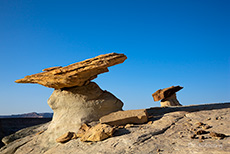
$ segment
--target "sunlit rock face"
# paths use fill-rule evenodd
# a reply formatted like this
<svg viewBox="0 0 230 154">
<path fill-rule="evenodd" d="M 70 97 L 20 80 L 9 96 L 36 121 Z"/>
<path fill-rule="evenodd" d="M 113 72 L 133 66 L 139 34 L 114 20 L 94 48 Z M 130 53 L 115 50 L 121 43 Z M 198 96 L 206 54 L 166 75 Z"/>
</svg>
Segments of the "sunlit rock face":
<svg viewBox="0 0 230 154">
<path fill-rule="evenodd" d="M 61 89 L 67 87 L 82 86 L 87 84 L 92 80 L 96 78 L 98 74 L 104 73 L 109 71 L 108 67 L 118 64 L 123 63 L 127 58 L 124 54 L 110 53 L 108 54 L 100 55 L 96 57 L 79 62 L 63 67 L 59 66 L 60 67 L 54 67 L 43 69 L 44 72 L 31 75 L 29 75 L 21 79 L 14 81 L 17 83 L 36 83 L 50 88 Z"/>
</svg>

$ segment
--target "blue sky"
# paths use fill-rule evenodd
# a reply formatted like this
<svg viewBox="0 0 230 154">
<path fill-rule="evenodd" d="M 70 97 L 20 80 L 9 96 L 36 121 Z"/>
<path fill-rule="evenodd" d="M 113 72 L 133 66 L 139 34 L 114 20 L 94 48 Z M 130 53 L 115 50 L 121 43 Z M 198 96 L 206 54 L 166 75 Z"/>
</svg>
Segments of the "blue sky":
<svg viewBox="0 0 230 154">
<path fill-rule="evenodd" d="M 230 9 L 230 2 L 226 0 L 123 0 L 77 0 L 73 1 L 47 0 L 32 1 L 28 0 L 1 0 L 0 5 L 0 58 L 1 72 L 0 79 L 1 83 L 0 98 L 1 107 L 0 114 L 12 114 L 32 112 L 52 112 L 48 105 L 47 101 L 53 90 L 36 84 L 17 84 L 13 82 L 30 74 L 38 73 L 45 68 L 55 66 L 63 66 L 102 54 L 114 52 L 126 54 L 128 58 L 124 63 L 109 68 L 110 72 L 99 75 L 94 81 L 103 89 L 111 92 L 124 102 L 124 109 L 136 109 L 160 106 L 160 102 L 154 102 L 151 95 L 156 90 L 174 85 L 179 85 L 185 88 L 178 93 L 178 100 L 184 105 L 209 103 L 224 102 L 230 102 Z"/>
</svg>

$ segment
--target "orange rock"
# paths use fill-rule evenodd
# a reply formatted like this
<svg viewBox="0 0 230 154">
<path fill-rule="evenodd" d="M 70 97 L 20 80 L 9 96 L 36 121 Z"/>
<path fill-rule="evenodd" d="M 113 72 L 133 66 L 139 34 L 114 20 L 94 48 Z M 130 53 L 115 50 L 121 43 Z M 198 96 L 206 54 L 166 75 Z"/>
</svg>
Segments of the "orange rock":
<svg viewBox="0 0 230 154">
<path fill-rule="evenodd" d="M 14 82 L 19 83 L 36 83 L 51 88 L 59 89 L 67 87 L 82 86 L 88 84 L 90 80 L 92 80 L 96 78 L 98 74 L 99 74 L 110 71 L 106 68 L 117 64 L 123 63 L 127 58 L 124 54 L 110 53 L 111 54 L 106 54 L 98 56 L 94 58 L 88 59 L 84 61 L 75 63 L 67 66 L 65 67 L 53 67 L 45 69 L 44 70 L 45 72 L 27 76 L 22 79 L 17 80 Z"/>
<path fill-rule="evenodd" d="M 109 125 L 106 124 L 102 124 L 101 123 L 97 124 L 98 125 L 92 127 L 88 130 L 85 133 L 81 138 L 81 141 L 90 141 L 94 142 L 97 141 L 101 141 L 112 136 L 115 130 L 114 128 Z"/>
<path fill-rule="evenodd" d="M 62 68 L 62 66 L 55 66 L 57 67 L 52 67 L 43 69 L 42 71 L 50 71 L 55 69 Z"/>
<path fill-rule="evenodd" d="M 161 100 L 161 107 L 174 106 L 182 106 L 177 99 L 176 94 L 176 92 L 182 89 L 183 89 L 183 87 L 177 86 L 171 86 L 171 87 L 163 89 L 160 89 L 156 91 L 156 92 L 152 94 L 154 101 L 158 101 Z"/>
<path fill-rule="evenodd" d="M 154 101 L 158 101 L 169 97 L 171 96 L 178 91 L 182 89 L 183 89 L 183 87 L 177 86 L 173 87 L 175 86 L 170 86 L 172 87 L 157 90 L 156 92 L 152 94 Z"/>
<path fill-rule="evenodd" d="M 85 123 L 83 124 L 82 125 L 79 129 L 77 133 L 77 137 L 81 137 L 91 128 L 86 124 Z"/>
</svg>

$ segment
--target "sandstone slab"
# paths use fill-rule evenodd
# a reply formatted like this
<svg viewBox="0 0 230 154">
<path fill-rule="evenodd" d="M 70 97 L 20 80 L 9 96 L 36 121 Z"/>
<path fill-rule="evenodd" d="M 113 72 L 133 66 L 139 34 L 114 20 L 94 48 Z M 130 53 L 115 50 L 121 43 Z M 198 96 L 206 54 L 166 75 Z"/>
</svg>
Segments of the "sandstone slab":
<svg viewBox="0 0 230 154">
<path fill-rule="evenodd" d="M 100 122 L 103 123 L 105 123 L 111 125 L 118 125 L 133 124 L 139 124 L 144 123 L 148 121 L 148 117 L 147 112 L 145 109 L 141 109 L 139 110 L 134 110 L 120 111 L 114 112 L 110 114 L 104 116 L 100 118 Z"/>
<path fill-rule="evenodd" d="M 97 75 L 105 72 L 109 72 L 108 67 L 118 64 L 123 63 L 127 58 L 124 54 L 110 53 L 111 54 L 106 54 L 98 56 L 94 58 L 88 59 L 81 62 L 79 62 L 63 67 L 53 67 L 44 69 L 45 72 L 40 73 L 26 76 L 22 79 L 17 80 L 14 82 L 19 83 L 36 83 L 51 88 L 59 89 L 67 87 L 82 86 L 88 84 L 89 82 L 97 77 Z"/>
</svg>

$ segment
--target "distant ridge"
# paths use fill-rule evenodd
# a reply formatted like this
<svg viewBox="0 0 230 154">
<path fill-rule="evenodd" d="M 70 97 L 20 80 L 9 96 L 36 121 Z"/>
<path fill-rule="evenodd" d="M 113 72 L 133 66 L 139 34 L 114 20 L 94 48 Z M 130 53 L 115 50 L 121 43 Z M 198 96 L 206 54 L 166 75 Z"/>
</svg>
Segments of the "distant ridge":
<svg viewBox="0 0 230 154">
<path fill-rule="evenodd" d="M 21 114 L 17 114 L 13 115 L 15 114 L 11 115 L 4 115 L 0 116 L 0 118 L 52 118 L 53 114 L 54 113 L 40 113 L 32 112 L 30 113 Z"/>
</svg>

